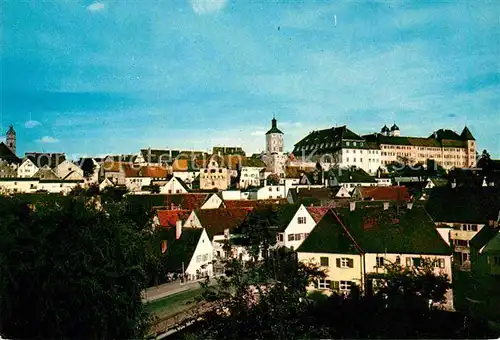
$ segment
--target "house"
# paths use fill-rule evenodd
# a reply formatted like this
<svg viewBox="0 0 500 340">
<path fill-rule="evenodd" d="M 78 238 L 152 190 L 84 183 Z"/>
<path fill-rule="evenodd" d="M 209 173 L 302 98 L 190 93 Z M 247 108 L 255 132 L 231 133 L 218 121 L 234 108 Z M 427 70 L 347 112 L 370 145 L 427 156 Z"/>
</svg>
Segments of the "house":
<svg viewBox="0 0 500 340">
<path fill-rule="evenodd" d="M 328 186 L 332 187 L 339 186 L 343 186 L 351 192 L 358 186 L 376 186 L 377 182 L 374 177 L 370 175 L 362 169 L 353 167 L 351 168 L 333 168 L 328 171 L 326 175 L 328 182 Z"/>
<path fill-rule="evenodd" d="M 335 198 L 339 199 L 346 198 L 351 198 L 351 195 L 349 191 L 346 187 L 342 186 L 337 186 L 335 187 L 330 187 L 330 189 Z"/>
<path fill-rule="evenodd" d="M 481 229 L 470 241 L 470 257 L 472 269 L 472 272 L 477 275 L 487 275 L 500 276 L 500 226 L 499 228 L 498 218 L 496 221 L 492 221 Z"/>
<path fill-rule="evenodd" d="M 54 171 L 57 175 L 59 178 L 64 179 L 83 180 L 84 179 L 84 175 L 83 171 L 79 166 L 67 159 L 66 159 L 60 163 L 55 167 L 54 166 Z"/>
<path fill-rule="evenodd" d="M 297 249 L 308 236 L 311 231 L 316 225 L 316 221 L 308 210 L 304 206 L 303 204 L 295 205 L 287 204 L 289 205 L 281 205 L 277 207 L 276 215 L 277 219 L 276 232 L 277 230 L 276 241 L 276 247 L 286 247 L 292 250 Z"/>
<path fill-rule="evenodd" d="M 30 153 L 26 153 L 22 163 L 21 164 L 18 169 L 18 177 L 22 177 L 24 178 L 29 177 L 33 177 L 38 170 L 43 167 L 47 166 L 52 169 L 56 169 L 59 164 L 63 163 L 66 159 L 65 154 L 61 153 L 38 153 L 32 152 Z"/>
<path fill-rule="evenodd" d="M 352 198 L 359 201 L 410 201 L 410 196 L 406 187 L 404 186 L 398 186 L 382 187 L 376 186 L 374 187 L 358 187 L 354 190 L 352 194 Z"/>
<path fill-rule="evenodd" d="M 43 180 L 61 180 L 61 178 L 47 165 L 45 165 L 37 171 L 37 172 L 31 177 L 36 178 Z"/>
<path fill-rule="evenodd" d="M 36 192 L 38 189 L 39 179 L 35 178 L 0 178 L 0 188 L 9 193 L 29 193 Z"/>
<path fill-rule="evenodd" d="M 249 196 L 248 194 L 248 199 L 255 200 L 279 199 L 285 198 L 285 187 L 282 185 L 266 185 L 266 186 L 259 188 L 248 190 Z"/>
<path fill-rule="evenodd" d="M 58 179 L 54 180 L 50 179 L 40 179 L 38 185 L 38 190 L 46 191 L 50 193 L 63 193 L 65 194 L 70 192 L 74 188 L 78 186 L 83 186 L 85 180 L 64 180 Z"/>
<path fill-rule="evenodd" d="M 425 205 L 426 209 L 442 233 L 446 233 L 446 228 L 448 228 L 449 239 L 454 251 L 454 263 L 463 270 L 468 270 L 470 267 L 470 241 L 485 225 L 487 221 L 496 219 L 500 206 L 500 189 L 491 187 L 480 187 L 475 189 L 463 188 L 436 187 L 431 190 L 430 195 Z"/>
<path fill-rule="evenodd" d="M 353 283 L 359 286 L 362 292 L 372 289 L 373 283 L 370 278 L 373 273 L 385 273 L 384 265 L 388 263 L 399 263 L 404 266 L 411 267 L 416 267 L 421 265 L 423 258 L 433 261 L 436 273 L 444 273 L 448 275 L 451 281 L 452 273 L 451 257 L 452 251 L 436 230 L 433 222 L 424 209 L 409 205 L 407 209 L 397 209 L 386 204 L 372 208 L 356 209 L 356 203 L 352 202 L 349 208 L 335 209 L 330 210 L 313 229 L 308 237 L 297 250 L 299 261 L 306 262 L 314 261 L 327 271 L 327 277 L 316 282 L 314 286 L 308 287 L 309 290 L 317 290 L 329 293 L 333 291 L 344 294 L 348 294 Z M 452 290 L 446 293 L 447 300 L 445 306 L 449 309 L 453 309 Z"/>
<path fill-rule="evenodd" d="M 103 190 L 107 187 L 114 187 L 114 184 L 110 179 L 106 178 L 99 184 L 99 188 L 101 192 Z"/>
<path fill-rule="evenodd" d="M 287 203 L 286 199 L 270 199 L 268 200 L 224 200 L 224 207 L 227 208 L 256 208 L 260 206 L 264 206 L 280 204 L 287 204 Z"/>
<path fill-rule="evenodd" d="M 193 228 L 187 229 L 183 228 L 181 223 L 178 222 L 175 228 L 170 228 L 165 231 L 164 250 L 164 257 L 163 261 L 168 274 L 181 274 L 188 280 L 196 280 L 204 277 L 213 275 L 212 257 L 213 251 L 212 243 L 209 239 L 207 232 L 202 228 Z"/>
<path fill-rule="evenodd" d="M 169 177 L 167 169 L 160 166 L 140 166 L 142 167 L 127 165 L 129 164 L 123 164 L 122 167 L 125 177 L 125 184 L 130 191 L 136 192 L 141 191 L 144 187 L 148 187 L 156 184 L 157 183 L 168 183 L 167 177 Z"/>
<path fill-rule="evenodd" d="M 212 195 L 211 193 L 200 208 L 201 209 L 217 209 L 223 207 L 224 203 L 222 202 L 224 202 L 220 194 L 218 193 L 213 193 Z"/>
<path fill-rule="evenodd" d="M 188 187 L 194 190 L 193 183 L 198 175 L 199 177 L 199 168 L 194 167 L 195 163 L 193 159 L 175 159 L 171 166 L 173 176 L 179 178 L 185 182 Z"/>
<path fill-rule="evenodd" d="M 259 187 L 261 184 L 261 180 L 265 179 L 261 177 L 261 173 L 264 168 L 265 170 L 265 167 L 256 167 L 244 166 L 242 167 L 241 168 L 241 173 L 239 179 L 239 188 L 244 189 L 251 187 Z"/>
<path fill-rule="evenodd" d="M 181 179 L 174 177 L 172 177 L 165 185 L 160 188 L 160 193 L 165 194 L 182 194 L 190 192 L 190 190 L 187 186 Z"/>
<path fill-rule="evenodd" d="M 192 211 L 184 224 L 184 229 L 193 228 L 205 228 L 211 241 L 213 242 L 214 250 L 214 256 L 221 257 L 226 257 L 223 247 L 224 241 L 233 238 L 240 238 L 238 230 L 239 229 L 253 208 L 235 208 L 233 209 L 218 209 L 196 210 Z M 244 249 L 240 249 L 239 245 L 235 245 L 232 255 L 234 256 L 242 254 L 242 257 L 245 253 Z"/>
<path fill-rule="evenodd" d="M 200 190 L 209 190 L 213 189 L 224 190 L 228 189 L 231 183 L 230 170 L 223 165 L 223 158 L 216 156 L 211 156 L 207 163 L 204 167 L 200 169 Z"/>
<path fill-rule="evenodd" d="M 18 175 L 17 168 L 21 162 L 21 161 L 9 147 L 4 143 L 0 141 L 0 177 L 17 177 Z"/>
<path fill-rule="evenodd" d="M 305 205 L 315 204 L 318 205 L 332 205 L 336 194 L 340 193 L 340 188 L 338 188 L 336 193 L 329 188 L 300 188 L 291 188 L 288 193 L 287 197 L 287 201 L 294 204 L 297 203 L 302 203 Z"/>
</svg>

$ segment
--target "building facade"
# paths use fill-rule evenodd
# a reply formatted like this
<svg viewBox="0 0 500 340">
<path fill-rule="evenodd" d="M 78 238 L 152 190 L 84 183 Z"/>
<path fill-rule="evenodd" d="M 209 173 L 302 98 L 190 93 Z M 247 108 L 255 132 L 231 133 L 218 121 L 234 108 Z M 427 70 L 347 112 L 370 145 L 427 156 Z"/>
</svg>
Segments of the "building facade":
<svg viewBox="0 0 500 340">
<path fill-rule="evenodd" d="M 307 164 L 314 164 L 319 161 L 325 170 L 334 167 L 350 167 L 354 166 L 362 169 L 369 173 L 375 175 L 380 166 L 380 157 L 381 151 L 376 143 L 369 143 L 363 138 L 347 128 L 346 126 L 341 126 L 312 132 L 297 143 L 295 145 L 293 152 L 296 162 Z"/>
<path fill-rule="evenodd" d="M 270 130 L 266 132 L 266 151 L 262 159 L 265 163 L 268 169 L 273 173 L 283 178 L 285 173 L 285 168 L 288 157 L 284 152 L 284 134 L 281 130 L 277 128 L 277 120 L 273 117 L 272 121 L 272 125 Z"/>
</svg>

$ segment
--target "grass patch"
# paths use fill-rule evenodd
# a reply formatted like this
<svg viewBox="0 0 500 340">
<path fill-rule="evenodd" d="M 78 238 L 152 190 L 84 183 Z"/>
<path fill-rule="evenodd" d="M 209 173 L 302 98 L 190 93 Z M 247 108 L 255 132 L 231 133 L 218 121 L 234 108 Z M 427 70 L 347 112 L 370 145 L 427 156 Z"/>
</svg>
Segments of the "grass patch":
<svg viewBox="0 0 500 340">
<path fill-rule="evenodd" d="M 175 314 L 184 310 L 189 309 L 188 303 L 194 299 L 202 294 L 203 290 L 202 288 L 196 288 L 198 289 L 189 290 L 173 294 L 161 299 L 150 302 L 146 304 L 146 309 L 149 313 L 153 313 L 157 315 L 165 316 Z"/>
</svg>

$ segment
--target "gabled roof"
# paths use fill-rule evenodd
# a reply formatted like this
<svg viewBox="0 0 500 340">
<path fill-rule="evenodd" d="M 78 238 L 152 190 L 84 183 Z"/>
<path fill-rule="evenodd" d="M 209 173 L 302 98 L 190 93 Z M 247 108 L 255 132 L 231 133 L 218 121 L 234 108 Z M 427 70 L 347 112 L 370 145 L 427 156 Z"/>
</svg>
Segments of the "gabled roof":
<svg viewBox="0 0 500 340">
<path fill-rule="evenodd" d="M 327 129 L 315 131 L 312 132 L 295 144 L 293 154 L 300 155 L 302 151 L 307 154 L 315 151 L 320 153 L 324 153 L 329 151 L 333 151 L 343 147 L 354 148 L 366 148 L 367 146 L 363 138 L 347 128 L 345 125 L 340 127 L 334 127 Z M 307 150 L 299 149 L 301 147 L 305 147 L 308 146 L 313 146 L 315 147 Z M 357 142 L 355 147 L 353 143 L 348 144 L 347 146 L 346 142 Z"/>
<path fill-rule="evenodd" d="M 436 187 L 431 190 L 429 198 L 426 204 L 426 209 L 436 222 L 476 223 L 485 223 L 489 220 L 496 220 L 500 209 L 500 189 L 492 187 L 481 187 L 473 189 L 465 188 L 460 188 L 454 189 L 447 187 Z"/>
<path fill-rule="evenodd" d="M 436 131 L 428 138 L 435 138 L 439 140 L 447 139 L 448 140 L 461 140 L 461 137 L 455 131 L 448 129 L 440 129 Z"/>
<path fill-rule="evenodd" d="M 410 198 L 407 188 L 404 186 L 389 186 L 385 187 L 381 186 L 374 186 L 372 187 L 360 187 L 356 188 L 361 194 L 363 200 L 377 200 L 392 201 L 401 200 L 408 201 Z"/>
<path fill-rule="evenodd" d="M 203 228 L 205 228 L 210 238 L 216 235 L 222 235 L 225 229 L 234 230 L 239 228 L 252 210 L 252 208 L 233 208 L 231 209 L 206 209 L 196 210 L 195 213 L 199 220 Z"/>
<path fill-rule="evenodd" d="M 414 207 L 410 210 L 400 210 L 399 215 L 394 209 L 384 210 L 377 208 L 357 209 L 353 212 L 348 209 L 339 209 L 328 212 L 313 230 L 296 252 L 326 253 L 355 254 L 360 252 L 381 254 L 390 253 L 433 255 L 448 255 L 452 253 L 451 249 L 441 237 L 432 222 L 423 209 Z"/>
<path fill-rule="evenodd" d="M 313 218 L 316 223 L 318 223 L 325 215 L 330 209 L 331 208 L 325 207 L 307 207 L 306 209 Z"/>
<path fill-rule="evenodd" d="M 11 151 L 9 147 L 2 142 L 0 142 L 0 160 L 4 160 L 8 163 L 12 163 L 17 164 L 21 163 L 21 160 Z"/>
<path fill-rule="evenodd" d="M 30 152 L 25 154 L 25 158 L 28 158 L 34 164 L 39 168 L 41 168 L 46 165 L 53 169 L 66 160 L 66 157 L 64 153 L 44 153 Z"/>
<path fill-rule="evenodd" d="M 352 211 L 348 208 L 337 209 L 336 212 L 338 216 L 359 246 L 367 253 L 393 253 L 439 255 L 449 255 L 452 253 L 451 249 L 436 230 L 434 222 L 423 208 L 415 206 L 411 209 L 406 209 L 400 208 L 399 214 L 395 207 L 390 207 L 387 211 L 382 208 L 374 208 L 356 209 Z"/>
<path fill-rule="evenodd" d="M 465 126 L 461 134 L 461 138 L 464 140 L 475 140 L 475 139 L 470 131 L 467 126 Z"/>
<path fill-rule="evenodd" d="M 472 248 L 473 246 L 476 250 L 480 250 L 483 247 L 487 245 L 492 240 L 500 235 L 500 229 L 487 225 L 485 225 L 470 241 L 469 243 Z"/>
<path fill-rule="evenodd" d="M 159 222 L 162 227 L 174 227 L 176 226 L 176 222 L 180 220 L 182 221 L 186 220 L 189 216 L 191 212 L 190 210 L 158 210 L 157 213 L 158 219 L 159 217 Z"/>
<path fill-rule="evenodd" d="M 178 182 L 183 188 L 185 190 L 188 192 L 192 191 L 191 190 L 181 178 L 177 177 L 172 177 L 175 178 Z"/>
<path fill-rule="evenodd" d="M 316 169 L 313 167 L 308 167 L 290 166 L 286 166 L 285 169 L 285 178 L 300 178 L 303 173 L 309 173 L 314 171 Z"/>
<path fill-rule="evenodd" d="M 336 169 L 331 168 L 326 176 L 331 179 L 337 178 L 338 184 L 347 183 L 377 183 L 374 177 L 368 174 L 367 172 L 360 168 L 340 169 L 342 168 Z"/>
<path fill-rule="evenodd" d="M 300 204 L 284 204 L 276 205 L 264 205 L 254 208 L 248 216 L 245 226 L 245 227 L 249 227 L 246 224 L 259 223 L 263 223 L 268 225 L 272 230 L 277 231 L 284 231 L 289 225 L 300 206 Z"/>
<path fill-rule="evenodd" d="M 296 252 L 303 253 L 349 254 L 360 254 L 361 252 L 347 230 L 342 225 L 332 210 L 329 210 L 320 221 L 313 229 L 309 235 L 298 248 Z"/>
<path fill-rule="evenodd" d="M 38 178 L 41 180 L 60 180 L 61 178 L 47 165 L 45 165 L 45 166 L 38 170 L 32 177 L 34 178 Z"/>
<path fill-rule="evenodd" d="M 183 228 L 180 239 L 176 241 L 176 228 L 170 228 L 165 232 L 165 236 L 167 244 L 164 261 L 167 272 L 177 272 L 182 271 L 182 267 L 186 270 L 192 258 L 201 237 L 204 231 L 202 228 Z"/>
<path fill-rule="evenodd" d="M 208 197 L 209 195 L 205 193 L 187 193 L 183 194 L 174 194 L 165 196 L 165 205 L 170 208 L 173 204 L 176 207 L 187 210 L 193 210 L 201 208 L 201 207 Z"/>
<path fill-rule="evenodd" d="M 297 202 L 303 199 L 308 199 L 325 200 L 329 200 L 334 199 L 334 194 L 331 189 L 327 188 L 295 188 L 291 187 L 289 191 L 292 196 L 293 202 Z"/>
<path fill-rule="evenodd" d="M 235 147 L 237 146 L 231 147 L 224 146 L 220 147 L 216 146 L 217 147 L 213 147 L 212 153 L 214 154 L 229 155 L 235 155 L 246 156 L 246 154 L 242 147 Z"/>
</svg>

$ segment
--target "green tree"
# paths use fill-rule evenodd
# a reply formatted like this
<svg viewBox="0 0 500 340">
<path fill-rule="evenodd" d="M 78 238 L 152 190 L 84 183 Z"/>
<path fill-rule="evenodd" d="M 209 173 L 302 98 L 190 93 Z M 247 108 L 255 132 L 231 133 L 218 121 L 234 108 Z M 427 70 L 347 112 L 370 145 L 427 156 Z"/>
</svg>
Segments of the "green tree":
<svg viewBox="0 0 500 340">
<path fill-rule="evenodd" d="M 159 185 L 155 184 L 151 186 L 151 193 L 155 194 L 159 194 L 160 193 L 160 189 Z"/>
<path fill-rule="evenodd" d="M 280 181 L 280 177 L 276 174 L 272 173 L 274 174 L 270 174 L 267 178 L 267 184 L 270 185 L 279 185 Z"/>
<path fill-rule="evenodd" d="M 115 338 L 142 338 L 148 328 L 148 319 L 141 300 L 141 291 L 146 287 L 147 279 L 145 271 L 147 254 L 145 250 L 150 238 L 150 224 L 136 224 L 140 219 L 133 216 L 136 212 L 129 212 L 125 204 L 107 203 L 105 210 L 98 209 L 84 197 L 59 197 L 58 202 L 44 202 L 29 205 L 17 197 L 10 198 L 0 197 L 0 279 L 0 333 L 7 338 L 85 338 L 92 339 Z"/>
</svg>

